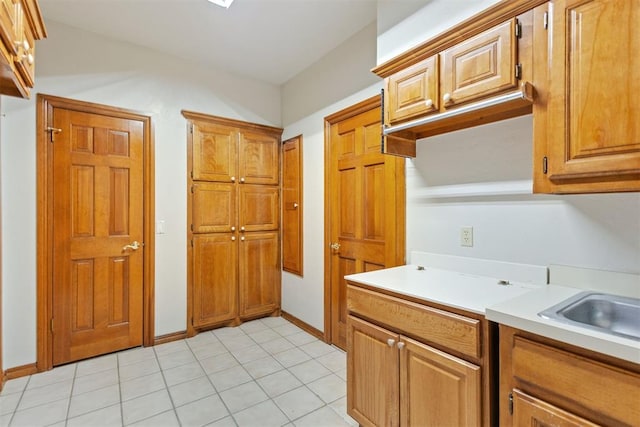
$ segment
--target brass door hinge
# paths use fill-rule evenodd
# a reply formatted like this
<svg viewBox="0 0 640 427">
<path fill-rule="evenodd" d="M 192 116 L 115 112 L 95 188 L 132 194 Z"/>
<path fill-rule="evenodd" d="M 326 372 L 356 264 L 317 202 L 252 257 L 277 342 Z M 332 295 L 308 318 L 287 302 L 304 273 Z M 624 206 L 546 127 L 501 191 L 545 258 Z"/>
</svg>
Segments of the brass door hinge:
<svg viewBox="0 0 640 427">
<path fill-rule="evenodd" d="M 518 63 L 520 64 L 516 64 L 515 69 L 515 78 L 519 80 L 521 79 L 522 71 L 522 64 Z"/>
<path fill-rule="evenodd" d="M 517 38 L 521 38 L 522 36 L 522 25 L 518 19 L 516 19 L 515 32 L 515 37 Z"/>
<path fill-rule="evenodd" d="M 549 25 L 549 12 L 547 11 L 545 11 L 543 17 L 543 23 L 544 29 L 548 29 Z"/>
<path fill-rule="evenodd" d="M 509 393 L 509 407 L 508 405 L 509 410 L 509 414 L 512 415 L 513 415 L 513 393 Z"/>
</svg>

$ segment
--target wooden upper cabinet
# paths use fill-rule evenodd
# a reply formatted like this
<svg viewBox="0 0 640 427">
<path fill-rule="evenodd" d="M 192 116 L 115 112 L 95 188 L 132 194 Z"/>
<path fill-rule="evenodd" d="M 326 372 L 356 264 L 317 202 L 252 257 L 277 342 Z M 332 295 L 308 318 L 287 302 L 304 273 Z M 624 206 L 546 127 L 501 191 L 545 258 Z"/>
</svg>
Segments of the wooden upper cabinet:
<svg viewBox="0 0 640 427">
<path fill-rule="evenodd" d="M 15 42 L 19 40 L 20 25 L 22 18 L 21 4 L 16 0 L 0 0 L 0 38 L 4 47 L 9 54 L 17 56 L 19 43 Z"/>
<path fill-rule="evenodd" d="M 240 134 L 238 158 L 239 160 L 239 177 L 240 183 L 277 185 L 279 182 L 279 137 L 267 134 L 248 131 L 242 131 Z"/>
<path fill-rule="evenodd" d="M 237 172 L 237 155 L 238 133 L 234 128 L 201 122 L 194 122 L 191 126 L 193 150 L 192 157 L 192 179 L 196 180 L 226 182 L 235 182 Z"/>
<path fill-rule="evenodd" d="M 388 115 L 386 122 L 392 124 L 430 113 L 439 109 L 438 77 L 438 56 L 434 55 L 391 76 L 385 80 L 385 110 Z"/>
<path fill-rule="evenodd" d="M 35 84 L 35 42 L 46 37 L 46 32 L 38 4 L 36 0 L 0 0 L 0 94 L 28 98 L 31 90 Z"/>
<path fill-rule="evenodd" d="M 517 24 L 514 18 L 444 51 L 441 55 L 441 90 L 443 107 L 447 108 L 515 88 L 517 84 L 516 71 L 517 44 L 515 30 Z"/>
<path fill-rule="evenodd" d="M 636 0 L 558 0 L 552 2 L 549 39 L 550 53 L 548 107 L 540 110 L 540 117 L 549 126 L 534 137 L 536 145 L 534 191 L 559 193 L 625 191 L 640 191 L 640 107 L 636 99 L 640 91 L 640 32 L 637 27 L 640 20 L 640 2 Z"/>
</svg>

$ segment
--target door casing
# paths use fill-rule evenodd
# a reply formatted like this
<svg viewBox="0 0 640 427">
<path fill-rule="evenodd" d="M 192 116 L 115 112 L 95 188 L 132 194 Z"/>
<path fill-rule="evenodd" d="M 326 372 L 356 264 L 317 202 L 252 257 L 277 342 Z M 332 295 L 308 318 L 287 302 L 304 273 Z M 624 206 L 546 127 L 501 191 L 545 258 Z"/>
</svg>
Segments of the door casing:
<svg viewBox="0 0 640 427">
<path fill-rule="evenodd" d="M 53 340 L 51 329 L 53 290 L 53 234 L 52 230 L 53 222 L 53 159 L 49 134 L 47 127 L 51 123 L 53 108 L 60 108 L 110 116 L 142 122 L 144 127 L 143 148 L 143 212 L 144 220 L 143 231 L 145 247 L 143 258 L 143 347 L 154 345 L 154 328 L 155 306 L 154 302 L 155 240 L 154 230 L 155 218 L 155 172 L 154 149 L 154 129 L 150 114 L 115 107 L 69 99 L 38 93 L 36 103 L 37 174 L 37 354 L 36 367 L 39 372 L 53 369 Z"/>
</svg>

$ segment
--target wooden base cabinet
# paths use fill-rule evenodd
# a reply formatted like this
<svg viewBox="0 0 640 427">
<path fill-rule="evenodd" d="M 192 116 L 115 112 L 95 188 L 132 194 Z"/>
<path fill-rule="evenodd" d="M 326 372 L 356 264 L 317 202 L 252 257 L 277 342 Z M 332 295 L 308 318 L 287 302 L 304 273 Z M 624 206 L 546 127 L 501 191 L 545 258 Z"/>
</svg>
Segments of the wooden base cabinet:
<svg viewBox="0 0 640 427">
<path fill-rule="evenodd" d="M 640 425 L 640 365 L 635 364 L 565 344 L 506 326 L 500 324 L 500 426 L 538 425 L 543 426 L 593 426 L 597 425 L 618 426 Z"/>
<path fill-rule="evenodd" d="M 351 416 L 362 425 L 377 426 L 441 426 L 445 425 L 468 426 L 481 425 L 481 413 L 479 401 L 481 380 L 480 367 L 407 337 L 376 326 L 353 316 L 348 317 L 348 406 Z"/>
<path fill-rule="evenodd" d="M 347 299 L 350 313 L 347 320 L 347 412 L 362 426 L 471 426 L 492 425 L 492 413 L 490 399 L 491 382 L 488 350 L 475 339 L 489 333 L 487 328 L 480 334 L 487 321 L 467 318 L 457 313 L 453 313 L 356 286 L 350 282 L 347 291 Z M 459 350 L 442 345 L 446 340 Z M 459 352 L 464 349 L 475 356 Z"/>
</svg>

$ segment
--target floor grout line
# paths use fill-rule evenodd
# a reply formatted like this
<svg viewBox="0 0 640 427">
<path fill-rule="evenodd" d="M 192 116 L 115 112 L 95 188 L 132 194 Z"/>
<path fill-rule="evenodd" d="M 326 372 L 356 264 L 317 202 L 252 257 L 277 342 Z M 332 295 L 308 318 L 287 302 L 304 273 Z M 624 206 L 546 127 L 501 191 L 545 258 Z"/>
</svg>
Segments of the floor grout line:
<svg viewBox="0 0 640 427">
<path fill-rule="evenodd" d="M 340 412 L 337 408 L 344 407 L 340 400 L 346 397 L 346 381 L 338 373 L 346 369 L 346 360 L 342 363 L 337 355 L 325 361 L 326 365 L 319 360 L 336 352 L 346 355 L 342 350 L 332 345 L 330 350 L 322 348 L 326 343 L 310 334 L 308 339 L 299 334 L 308 332 L 287 321 L 266 323 L 258 319 L 234 328 L 222 328 L 203 332 L 199 334 L 211 334 L 211 336 L 202 335 L 201 341 L 187 339 L 166 343 L 176 347 L 149 346 L 152 356 L 132 354 L 129 358 L 123 356 L 127 352 L 144 351 L 145 347 L 141 347 L 114 353 L 118 395 L 117 403 L 107 405 L 70 418 L 73 399 L 87 393 L 99 391 L 115 385 L 111 384 L 92 389 L 89 382 L 83 382 L 82 389 L 89 388 L 76 396 L 72 393 L 81 385 L 77 381 L 83 377 L 109 371 L 113 368 L 100 364 L 95 365 L 96 371 L 92 371 L 86 366 L 80 367 L 81 362 L 76 362 L 73 368 L 72 381 L 66 408 L 65 419 L 54 424 L 62 426 L 69 426 L 72 419 L 119 405 L 120 425 L 125 426 L 125 403 L 163 390 L 168 395 L 171 406 L 167 409 L 144 418 L 130 422 L 134 424 L 141 423 L 172 412 L 178 426 L 188 427 L 179 417 L 178 410 L 185 406 L 216 396 L 226 412 L 224 416 L 215 420 L 207 421 L 207 425 L 225 420 L 236 426 L 241 425 L 237 414 L 244 413 L 243 417 L 256 415 L 252 408 L 269 403 L 265 408 L 269 414 L 279 417 L 283 416 L 283 425 L 292 426 L 304 418 L 320 411 L 331 410 L 323 416 L 338 416 L 347 426 L 352 424 L 347 415 Z M 159 373 L 163 388 L 138 395 L 124 402 L 124 385 L 128 382 L 155 375 Z M 294 406 L 280 406 L 276 401 L 282 396 L 298 389 L 317 400 L 318 407 L 307 412 Z M 257 402 L 244 406 L 248 401 L 240 402 L 235 413 L 231 411 L 230 403 L 236 406 L 234 401 L 227 403 L 222 396 L 225 392 L 230 391 L 225 395 L 232 396 L 231 390 L 250 384 L 249 390 L 258 390 L 262 393 Z M 239 367 L 247 375 L 247 379 L 239 382 L 222 390 L 214 384 L 214 376 Z M 123 379 L 120 370 L 129 365 L 140 364 L 139 368 L 144 368 L 144 362 L 154 361 L 157 365 L 158 371 Z M 284 372 L 291 378 L 284 388 L 291 387 L 288 383 L 294 379 L 299 384 L 285 391 L 279 391 L 279 385 L 274 388 L 261 379 Z M 167 375 L 170 370 L 193 364 L 202 372 L 192 371 L 196 378 L 188 378 L 192 375 L 188 373 L 185 379 L 171 375 L 179 381 L 169 387 Z M 208 373 L 203 362 L 219 356 L 229 357 L 236 365 Z M 176 391 L 180 395 L 172 396 L 171 389 L 193 381 L 203 381 L 202 376 L 206 377 L 206 381 L 211 387 L 211 391 L 203 388 L 201 392 L 189 395 L 188 386 Z M 9 419 L 10 426 L 14 423 L 19 406 L 33 379 L 31 375 L 23 386 L 19 399 Z M 321 373 L 309 375 L 311 379 L 303 380 L 303 368 L 294 368 L 312 361 L 308 369 L 317 369 Z M 327 403 L 321 396 L 326 395 L 327 400 L 332 399 L 334 394 L 340 394 L 340 389 L 332 389 L 341 382 L 345 384 L 344 394 Z M 319 392 L 314 391 L 310 385 L 327 378 L 325 382 L 313 387 Z M 208 355 L 206 346 L 215 345 L 212 354 Z M 273 366 L 259 367 L 260 359 Z M 35 388 L 43 387 L 67 380 L 55 381 Z M 250 349 L 256 353 L 245 356 L 244 351 Z M 291 415 L 286 412 L 286 408 L 296 408 Z M 210 360 L 209 369 L 215 368 L 215 363 Z M 130 370 L 129 375 L 137 372 L 137 367 Z M 278 394 L 269 395 L 268 390 L 276 391 Z M 284 340 L 270 346 L 270 342 Z M 292 355 L 281 355 L 291 350 Z M 205 386 L 205 382 L 199 382 L 198 386 Z M 184 353 L 173 358 L 172 354 Z M 207 357 L 197 357 L 204 353 Z M 329 379 L 335 375 L 336 381 Z M 182 401 L 178 406 L 176 399 Z M 190 396 L 197 396 L 192 401 Z M 257 321 L 261 324 L 250 324 Z M 297 338 L 289 339 L 296 334 Z M 137 388 L 138 384 L 131 385 Z M 286 402 L 283 398 L 280 403 Z"/>
</svg>

